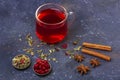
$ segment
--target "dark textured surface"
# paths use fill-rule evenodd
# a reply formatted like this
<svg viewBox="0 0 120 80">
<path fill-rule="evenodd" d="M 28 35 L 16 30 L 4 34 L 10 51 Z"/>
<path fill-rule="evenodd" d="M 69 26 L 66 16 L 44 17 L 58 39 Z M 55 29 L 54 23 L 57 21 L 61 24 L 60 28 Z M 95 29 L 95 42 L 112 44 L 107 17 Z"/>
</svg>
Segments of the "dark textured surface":
<svg viewBox="0 0 120 80">
<path fill-rule="evenodd" d="M 120 35 L 120 0 L 0 0 L 0 80 L 120 80 Z M 62 5 L 69 11 L 73 11 L 75 14 L 76 18 L 73 24 L 70 28 L 70 30 L 68 36 L 64 41 L 59 44 L 58 45 L 58 46 L 63 43 L 68 41 L 72 41 L 77 37 L 81 38 L 79 45 L 80 45 L 85 41 L 104 44 L 112 46 L 113 50 L 112 52 L 102 52 L 104 53 L 111 56 L 112 60 L 111 62 L 107 62 L 102 60 L 100 60 L 102 65 L 100 67 L 93 69 L 86 75 L 82 76 L 78 73 L 77 73 L 75 69 L 78 64 L 78 63 L 73 60 L 67 57 L 63 55 L 65 54 L 61 51 L 52 56 L 57 57 L 58 61 L 58 63 L 51 62 L 52 66 L 53 66 L 53 70 L 51 74 L 45 77 L 41 77 L 34 74 L 32 70 L 32 66 L 34 62 L 34 57 L 31 57 L 32 61 L 32 65 L 28 69 L 23 71 L 19 71 L 13 68 L 11 64 L 11 59 L 16 55 L 20 53 L 25 53 L 22 51 L 23 47 L 27 46 L 26 42 L 24 40 L 20 43 L 19 38 L 20 37 L 24 38 L 26 34 L 31 33 L 36 42 L 39 43 L 38 39 L 35 35 L 35 17 L 34 13 L 38 6 L 47 2 L 51 2 L 58 3 Z M 86 58 L 83 64 L 89 65 L 89 59 L 93 57 L 86 55 L 85 54 Z M 72 48 L 71 43 L 69 42 L 69 48 Z"/>
</svg>

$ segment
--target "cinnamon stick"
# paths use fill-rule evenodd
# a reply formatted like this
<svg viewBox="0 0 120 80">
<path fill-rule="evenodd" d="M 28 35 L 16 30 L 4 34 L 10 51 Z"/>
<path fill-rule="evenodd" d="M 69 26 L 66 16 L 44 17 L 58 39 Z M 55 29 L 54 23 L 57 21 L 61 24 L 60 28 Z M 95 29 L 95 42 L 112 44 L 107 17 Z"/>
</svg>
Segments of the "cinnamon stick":
<svg viewBox="0 0 120 80">
<path fill-rule="evenodd" d="M 82 45 L 85 47 L 97 49 L 102 50 L 111 51 L 112 50 L 111 46 L 102 45 L 100 44 L 96 44 L 85 42 L 84 41 Z"/>
<path fill-rule="evenodd" d="M 104 54 L 94 51 L 90 49 L 84 48 L 81 49 L 82 52 L 90 55 L 93 56 L 103 59 L 107 61 L 110 61 L 111 60 L 110 56 L 108 56 Z"/>
</svg>

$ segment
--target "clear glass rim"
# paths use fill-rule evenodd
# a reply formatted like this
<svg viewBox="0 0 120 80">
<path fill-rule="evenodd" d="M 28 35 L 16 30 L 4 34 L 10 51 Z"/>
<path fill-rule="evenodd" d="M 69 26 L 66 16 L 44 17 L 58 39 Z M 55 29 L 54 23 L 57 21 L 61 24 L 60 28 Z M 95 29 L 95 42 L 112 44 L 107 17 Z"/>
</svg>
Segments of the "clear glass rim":
<svg viewBox="0 0 120 80">
<path fill-rule="evenodd" d="M 38 7 L 35 13 L 35 16 L 38 22 L 39 21 L 41 23 L 48 25 L 58 25 L 65 22 L 67 20 L 68 14 L 66 9 L 62 6 L 58 4 L 52 3 L 47 3 L 45 4 L 44 4 Z M 39 18 L 38 20 L 38 15 L 37 14 L 40 8 L 44 7 L 45 6 L 47 5 L 55 5 L 62 8 L 64 11 L 65 15 L 65 19 L 64 19 L 61 21 L 57 23 L 52 23 L 54 24 L 47 23 L 43 21 L 42 22 Z"/>
</svg>

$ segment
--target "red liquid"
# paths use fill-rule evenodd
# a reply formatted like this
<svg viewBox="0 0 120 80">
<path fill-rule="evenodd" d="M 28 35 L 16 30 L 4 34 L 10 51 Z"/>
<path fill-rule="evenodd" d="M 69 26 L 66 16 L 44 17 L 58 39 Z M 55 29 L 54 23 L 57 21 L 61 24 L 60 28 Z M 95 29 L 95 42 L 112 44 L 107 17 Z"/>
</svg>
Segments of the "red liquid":
<svg viewBox="0 0 120 80">
<path fill-rule="evenodd" d="M 67 33 L 67 21 L 65 21 L 59 24 L 58 23 L 64 20 L 66 16 L 65 13 L 62 12 L 56 9 L 45 9 L 47 10 L 42 10 L 39 14 L 38 12 L 38 16 L 37 16 L 39 20 L 43 21 L 41 23 L 40 21 L 38 22 L 37 20 L 36 25 L 36 33 L 39 38 L 44 41 L 48 43 L 55 43 L 59 42 L 63 40 Z M 55 25 L 50 25 L 50 24 L 54 24 Z M 45 23 L 42 23 L 43 22 Z"/>
</svg>

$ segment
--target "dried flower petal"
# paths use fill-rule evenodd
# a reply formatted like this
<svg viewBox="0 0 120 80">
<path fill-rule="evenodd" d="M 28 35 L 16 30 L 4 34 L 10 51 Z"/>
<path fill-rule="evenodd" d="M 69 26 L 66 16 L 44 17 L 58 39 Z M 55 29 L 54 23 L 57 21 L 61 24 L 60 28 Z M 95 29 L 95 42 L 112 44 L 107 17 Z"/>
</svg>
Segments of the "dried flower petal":
<svg viewBox="0 0 120 80">
<path fill-rule="evenodd" d="M 33 57 L 34 53 L 33 48 L 26 48 L 28 49 L 23 49 L 23 51 L 25 51 L 27 53 L 31 54 Z"/>
<path fill-rule="evenodd" d="M 44 51 L 42 50 L 37 50 L 37 53 L 42 53 Z"/>
<path fill-rule="evenodd" d="M 56 61 L 56 58 L 52 58 L 53 61 Z"/>
<path fill-rule="evenodd" d="M 33 40 L 31 35 L 29 34 L 31 33 L 27 34 L 26 39 L 28 43 L 29 46 L 33 46 L 34 41 Z"/>
<path fill-rule="evenodd" d="M 40 46 L 41 45 L 37 45 L 38 49 Z"/>
<path fill-rule="evenodd" d="M 29 46 L 33 46 L 33 42 L 35 42 L 33 40 L 29 40 L 28 42 Z"/>
<path fill-rule="evenodd" d="M 34 52 L 31 52 L 32 57 L 34 54 Z"/>
<path fill-rule="evenodd" d="M 56 58 L 52 58 L 51 60 L 57 63 L 58 62 Z"/>
<path fill-rule="evenodd" d="M 75 48 L 74 47 L 74 51 L 80 51 L 81 47 L 82 46 L 79 46 Z"/>
<path fill-rule="evenodd" d="M 49 53 L 54 53 L 55 51 L 55 49 L 51 49 L 50 48 Z"/>
<path fill-rule="evenodd" d="M 38 56 L 42 59 L 47 60 L 48 55 L 43 53 L 42 53 Z"/>
<path fill-rule="evenodd" d="M 67 45 L 69 44 L 65 43 L 60 46 L 64 49 L 65 49 L 69 46 Z"/>
</svg>

